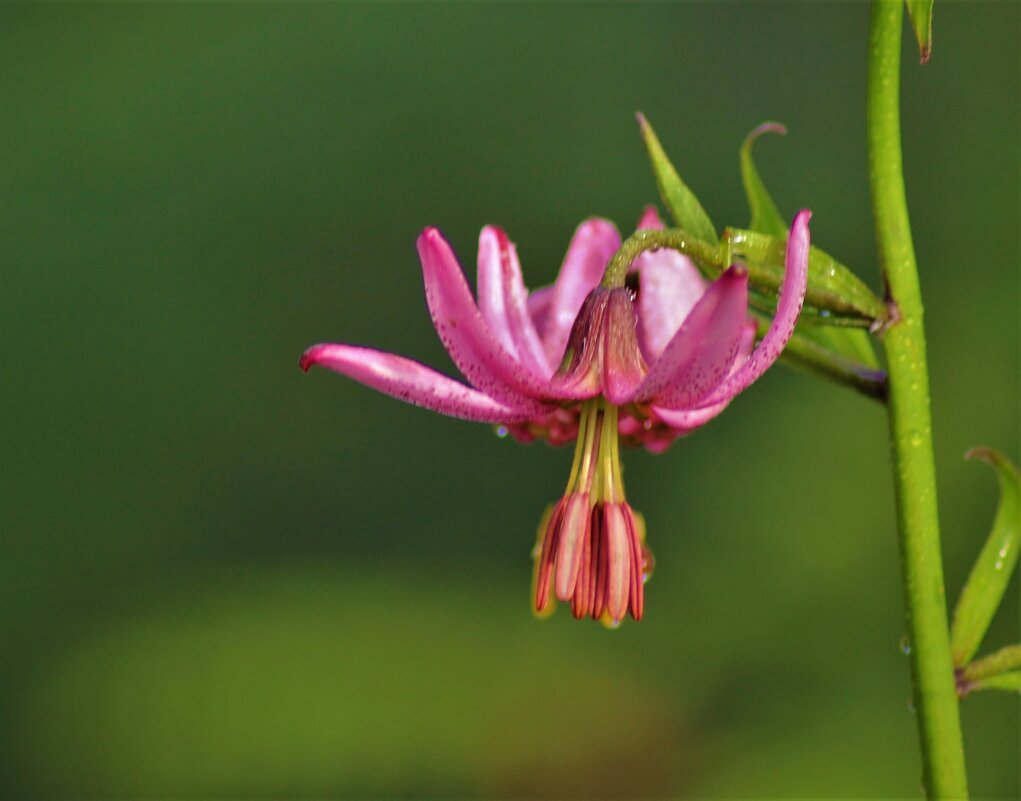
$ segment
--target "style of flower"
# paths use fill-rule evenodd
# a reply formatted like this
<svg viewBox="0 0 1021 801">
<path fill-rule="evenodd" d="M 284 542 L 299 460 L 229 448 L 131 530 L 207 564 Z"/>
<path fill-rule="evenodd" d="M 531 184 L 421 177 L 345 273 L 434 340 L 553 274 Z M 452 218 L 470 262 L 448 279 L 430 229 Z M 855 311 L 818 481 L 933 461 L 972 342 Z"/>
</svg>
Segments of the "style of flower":
<svg viewBox="0 0 1021 801">
<path fill-rule="evenodd" d="M 476 302 L 451 247 L 436 228 L 427 228 L 418 239 L 427 303 L 435 328 L 468 386 L 405 357 L 346 344 L 316 344 L 303 354 L 300 367 L 323 366 L 406 402 L 461 419 L 498 424 L 523 442 L 542 438 L 554 444 L 578 443 L 564 496 L 545 515 L 535 550 L 534 609 L 541 615 L 553 610 L 553 596 L 571 604 L 573 615 L 618 624 L 628 613 L 637 620 L 644 614 L 644 583 L 652 567 L 642 520 L 626 502 L 619 453 L 620 441 L 656 452 L 715 417 L 777 359 L 798 322 L 807 283 L 810 211 L 802 210 L 794 219 L 786 248 L 785 275 L 772 324 L 756 348 L 754 320 L 749 317 L 747 269 L 737 263 L 708 283 L 685 255 L 666 249 L 643 252 L 626 271 L 606 269 L 622 242 L 613 224 L 592 218 L 577 229 L 555 284 L 530 293 L 525 288 L 515 247 L 501 229 L 488 225 L 480 234 Z M 638 229 L 663 228 L 654 208 L 643 214 Z"/>
</svg>

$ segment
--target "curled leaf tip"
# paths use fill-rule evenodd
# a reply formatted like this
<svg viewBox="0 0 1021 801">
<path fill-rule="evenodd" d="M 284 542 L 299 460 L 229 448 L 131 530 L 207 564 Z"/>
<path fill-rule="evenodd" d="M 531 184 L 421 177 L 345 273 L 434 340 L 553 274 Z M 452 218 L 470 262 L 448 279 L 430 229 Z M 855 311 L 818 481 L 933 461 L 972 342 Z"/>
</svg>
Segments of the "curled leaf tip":
<svg viewBox="0 0 1021 801">
<path fill-rule="evenodd" d="M 772 121 L 768 121 L 761 124 L 751 131 L 746 137 L 744 141 L 745 145 L 749 145 L 760 136 L 765 133 L 775 133 L 779 135 L 787 135 L 787 128 L 783 123 Z"/>
<path fill-rule="evenodd" d="M 1005 468 L 1016 474 L 1018 470 L 1004 455 L 992 448 L 984 446 L 977 446 L 967 451 L 964 455 L 965 460 L 979 459 L 995 467 Z"/>
</svg>

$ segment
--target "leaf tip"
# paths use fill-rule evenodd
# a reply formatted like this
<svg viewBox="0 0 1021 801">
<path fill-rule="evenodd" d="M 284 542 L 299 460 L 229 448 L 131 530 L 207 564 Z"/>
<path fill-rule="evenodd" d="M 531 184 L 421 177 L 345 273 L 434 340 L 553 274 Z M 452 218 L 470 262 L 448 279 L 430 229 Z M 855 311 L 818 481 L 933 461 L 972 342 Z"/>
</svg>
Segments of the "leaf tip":
<svg viewBox="0 0 1021 801">
<path fill-rule="evenodd" d="M 775 133 L 781 135 L 786 135 L 788 131 L 787 127 L 782 123 L 774 121 L 766 121 L 761 124 L 748 133 L 743 143 L 747 147 L 764 133 Z"/>
</svg>

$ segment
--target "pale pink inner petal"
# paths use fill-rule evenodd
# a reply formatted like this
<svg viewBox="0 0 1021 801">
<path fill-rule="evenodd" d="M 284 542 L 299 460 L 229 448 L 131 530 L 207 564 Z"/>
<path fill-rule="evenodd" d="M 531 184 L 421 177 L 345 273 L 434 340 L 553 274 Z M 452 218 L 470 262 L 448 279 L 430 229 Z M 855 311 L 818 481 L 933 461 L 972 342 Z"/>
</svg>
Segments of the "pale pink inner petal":
<svg viewBox="0 0 1021 801">
<path fill-rule="evenodd" d="M 633 394 L 640 403 L 650 401 L 675 408 L 690 396 L 704 394 L 725 377 L 737 354 L 747 316 L 747 272 L 732 266 L 709 287 L 693 308 L 678 331 L 664 349 L 659 359 L 650 366 L 648 374 Z"/>
<path fill-rule="evenodd" d="M 658 358 L 706 289 L 707 283 L 689 257 L 672 250 L 663 249 L 644 253 L 635 261 L 634 267 L 639 271 L 638 318 L 639 343 L 647 360 L 651 362 Z"/>
<path fill-rule="evenodd" d="M 538 334 L 544 343 L 550 306 L 554 295 L 554 284 L 530 292 L 527 301 L 528 313 Z"/>
<path fill-rule="evenodd" d="M 596 218 L 585 221 L 578 227 L 569 246 L 564 262 L 554 287 L 554 292 L 547 315 L 544 333 L 544 343 L 549 363 L 555 366 L 560 364 L 575 319 L 586 297 L 600 282 L 609 259 L 620 246 L 621 240 L 616 227 L 608 221 Z"/>
<path fill-rule="evenodd" d="M 521 407 L 510 407 L 496 401 L 484 394 L 412 360 L 397 355 L 366 348 L 340 344 L 320 344 L 309 349 L 302 355 L 300 365 L 304 371 L 318 365 L 346 376 L 394 398 L 446 415 L 475 422 L 506 423 L 525 421 L 549 410 L 532 401 Z"/>
<path fill-rule="evenodd" d="M 529 398 L 544 398 L 548 388 L 545 382 L 531 373 L 511 355 L 493 334 L 480 312 L 452 250 L 436 228 L 427 228 L 418 239 L 418 250 L 422 264 L 426 298 L 436 331 L 454 362 L 474 387 L 499 402 L 512 407 L 524 406 Z"/>
<path fill-rule="evenodd" d="M 796 215 L 789 234 L 785 257 L 785 275 L 780 291 L 776 314 L 767 333 L 747 361 L 708 396 L 699 402 L 699 406 L 710 406 L 729 399 L 741 392 L 765 372 L 779 356 L 793 332 L 801 310 L 807 285 L 810 236 L 808 225 L 811 215 L 810 210 L 802 210 Z"/>
<path fill-rule="evenodd" d="M 478 260 L 478 287 L 479 307 L 484 319 L 503 346 L 537 376 L 544 380 L 548 379 L 551 373 L 546 354 L 528 310 L 528 294 L 525 288 L 516 249 L 501 229 L 487 225 L 480 234 Z"/>
</svg>

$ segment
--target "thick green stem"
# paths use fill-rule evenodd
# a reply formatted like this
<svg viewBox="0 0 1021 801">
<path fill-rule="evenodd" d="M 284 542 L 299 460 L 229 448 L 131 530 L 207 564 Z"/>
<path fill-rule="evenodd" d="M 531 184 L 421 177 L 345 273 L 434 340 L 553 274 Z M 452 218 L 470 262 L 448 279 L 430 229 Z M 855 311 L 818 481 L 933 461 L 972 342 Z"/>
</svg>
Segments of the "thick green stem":
<svg viewBox="0 0 1021 801">
<path fill-rule="evenodd" d="M 870 179 L 880 262 L 895 321 L 882 337 L 888 356 L 889 416 L 899 530 L 900 559 L 923 768 L 923 781 L 929 798 L 954 799 L 968 798 L 957 695 L 949 639 L 939 534 L 923 311 L 903 182 L 899 111 L 899 81 L 902 41 L 903 2 L 899 0 L 873 0 L 868 63 L 867 125 Z"/>
</svg>

